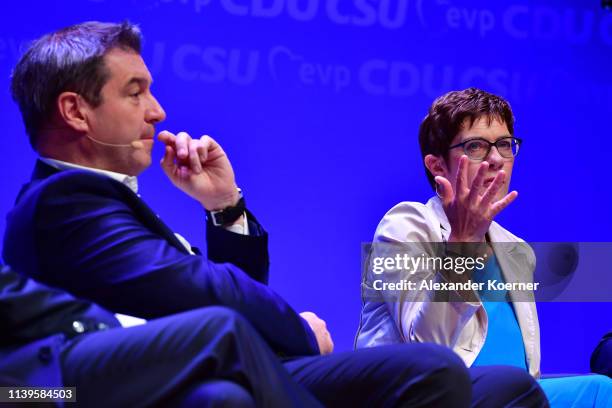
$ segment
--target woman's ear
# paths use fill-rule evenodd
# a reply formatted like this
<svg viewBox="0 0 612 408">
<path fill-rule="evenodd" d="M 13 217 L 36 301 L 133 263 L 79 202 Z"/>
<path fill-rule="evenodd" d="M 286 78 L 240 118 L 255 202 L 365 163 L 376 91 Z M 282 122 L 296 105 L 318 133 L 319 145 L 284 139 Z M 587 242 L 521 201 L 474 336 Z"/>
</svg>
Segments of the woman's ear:
<svg viewBox="0 0 612 408">
<path fill-rule="evenodd" d="M 74 92 L 62 92 L 57 99 L 57 107 L 58 115 L 65 124 L 79 132 L 89 132 L 89 124 L 87 120 L 87 112 L 89 106 L 84 99 L 80 97 L 80 95 Z"/>
<path fill-rule="evenodd" d="M 429 154 L 425 156 L 424 161 L 426 167 L 429 171 L 434 177 L 438 176 L 447 177 L 447 169 L 445 161 L 441 158 L 437 156 L 431 155 L 433 154 Z"/>
</svg>

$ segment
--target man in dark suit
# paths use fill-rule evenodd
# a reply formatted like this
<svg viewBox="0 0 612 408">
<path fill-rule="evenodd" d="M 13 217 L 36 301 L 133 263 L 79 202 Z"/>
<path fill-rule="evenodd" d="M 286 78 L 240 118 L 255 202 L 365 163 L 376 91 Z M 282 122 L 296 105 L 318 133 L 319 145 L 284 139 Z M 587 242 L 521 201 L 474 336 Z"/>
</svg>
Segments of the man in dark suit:
<svg viewBox="0 0 612 408">
<path fill-rule="evenodd" d="M 333 342 L 324 322 L 311 312 L 297 314 L 285 301 L 267 286 L 268 260 L 266 232 L 247 209 L 235 182 L 233 170 L 224 150 L 208 135 L 196 140 L 185 133 L 160 132 L 158 139 L 167 146 L 161 167 L 175 186 L 202 204 L 207 212 L 207 258 L 168 228 L 138 196 L 136 178 L 150 163 L 155 124 L 166 118 L 163 110 L 150 91 L 151 77 L 140 55 L 140 36 L 137 28 L 129 24 L 84 23 L 55 32 L 36 41 L 19 61 L 12 77 L 12 93 L 22 112 L 31 143 L 40 156 L 31 182 L 22 189 L 14 209 L 8 215 L 3 258 L 18 270 L 49 285 L 61 287 L 81 297 L 92 300 L 111 311 L 151 319 L 207 306 L 222 305 L 242 315 L 282 360 L 285 369 L 297 383 L 308 389 L 322 404 L 341 406 L 433 406 L 451 403 L 455 406 L 469 405 L 472 388 L 464 366 L 448 350 L 430 345 L 406 345 L 332 354 Z M 539 406 L 547 404 L 538 386 L 520 370 L 500 367 L 471 371 L 474 399 L 504 406 L 511 402 L 527 406 Z"/>
<path fill-rule="evenodd" d="M 222 307 L 202 308 L 150 321 L 146 325 L 123 329 L 113 314 L 93 303 L 77 299 L 62 290 L 48 287 L 18 274 L 6 266 L 0 268 L 0 368 L 2 386 L 76 386 L 77 402 L 86 407 L 150 406 L 156 404 L 192 407 L 225 403 L 231 406 L 318 406 L 317 402 L 301 387 L 294 382 L 252 326 L 236 312 Z"/>
</svg>

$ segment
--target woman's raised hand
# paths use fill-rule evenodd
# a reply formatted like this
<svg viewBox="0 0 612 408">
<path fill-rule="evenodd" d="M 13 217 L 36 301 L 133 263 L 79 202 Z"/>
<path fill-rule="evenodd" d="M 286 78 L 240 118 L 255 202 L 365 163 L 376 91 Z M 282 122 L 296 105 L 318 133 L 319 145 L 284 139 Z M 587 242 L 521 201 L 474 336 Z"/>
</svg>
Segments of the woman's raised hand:
<svg viewBox="0 0 612 408">
<path fill-rule="evenodd" d="M 460 159 L 456 175 L 455 192 L 449 180 L 441 176 L 434 177 L 438 187 L 438 193 L 440 197 L 451 228 L 451 233 L 449 237 L 449 242 L 483 242 L 493 218 L 515 200 L 518 195 L 518 191 L 512 191 L 499 200 L 495 199 L 506 178 L 506 173 L 501 169 L 487 188 L 485 184 L 485 176 L 490 164 L 484 160 L 480 165 L 470 187 L 468 183 L 467 167 L 469 158 L 464 154 Z"/>
</svg>

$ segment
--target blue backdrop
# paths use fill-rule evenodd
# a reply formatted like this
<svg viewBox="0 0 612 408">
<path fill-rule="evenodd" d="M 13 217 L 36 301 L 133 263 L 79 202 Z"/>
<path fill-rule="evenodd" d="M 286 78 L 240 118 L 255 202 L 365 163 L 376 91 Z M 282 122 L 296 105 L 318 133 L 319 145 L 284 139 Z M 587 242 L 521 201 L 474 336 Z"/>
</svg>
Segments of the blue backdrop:
<svg viewBox="0 0 612 408">
<path fill-rule="evenodd" d="M 398 201 L 424 201 L 432 194 L 423 172 L 417 140 L 418 126 L 433 98 L 447 91 L 475 85 L 509 99 L 517 116 L 516 133 L 525 142 L 516 163 L 512 183 L 521 195 L 498 219 L 508 229 L 530 241 L 609 241 L 612 228 L 610 175 L 612 99 L 612 14 L 601 10 L 599 0 L 580 1 L 560 0 L 503 2 L 438 0 L 81 0 L 6 3 L 0 20 L 0 120 L 3 125 L 3 159 L 0 164 L 3 183 L 0 212 L 6 215 L 21 184 L 29 177 L 35 157 L 28 144 L 18 110 L 8 94 L 10 72 L 27 41 L 64 26 L 87 20 L 119 21 L 126 19 L 140 24 L 145 37 L 144 56 L 155 78 L 153 90 L 169 116 L 157 129 L 213 135 L 227 151 L 252 210 L 270 232 L 271 285 L 299 311 L 311 309 L 327 321 L 338 350 L 351 349 L 359 315 L 360 242 L 370 241 L 379 219 Z M 543 372 L 587 372 L 589 354 L 604 331 L 612 330 L 612 303 L 552 303 L 539 305 L 542 330 Z M 140 177 L 142 196 L 169 225 L 199 247 L 204 247 L 204 215 L 200 206 L 172 187 L 157 163 L 163 151 L 156 145 L 154 165 Z M 602 274 L 612 273 L 609 265 L 602 265 Z"/>
</svg>

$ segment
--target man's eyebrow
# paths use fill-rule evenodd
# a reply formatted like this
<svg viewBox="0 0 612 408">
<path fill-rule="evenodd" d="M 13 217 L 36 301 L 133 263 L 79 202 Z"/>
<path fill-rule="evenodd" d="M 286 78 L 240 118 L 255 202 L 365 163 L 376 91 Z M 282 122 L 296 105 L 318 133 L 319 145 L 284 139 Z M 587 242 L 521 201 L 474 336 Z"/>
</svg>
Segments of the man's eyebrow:
<svg viewBox="0 0 612 408">
<path fill-rule="evenodd" d="M 132 77 L 125 85 L 124 87 L 126 88 L 132 85 L 133 84 L 137 84 L 138 86 L 145 87 L 153 82 L 152 79 L 149 79 L 145 77 Z"/>
</svg>

